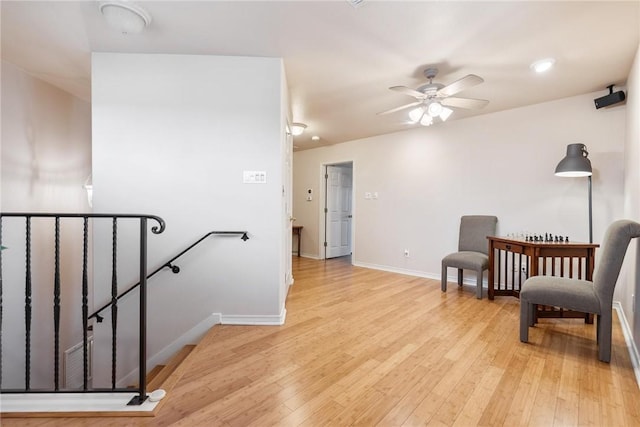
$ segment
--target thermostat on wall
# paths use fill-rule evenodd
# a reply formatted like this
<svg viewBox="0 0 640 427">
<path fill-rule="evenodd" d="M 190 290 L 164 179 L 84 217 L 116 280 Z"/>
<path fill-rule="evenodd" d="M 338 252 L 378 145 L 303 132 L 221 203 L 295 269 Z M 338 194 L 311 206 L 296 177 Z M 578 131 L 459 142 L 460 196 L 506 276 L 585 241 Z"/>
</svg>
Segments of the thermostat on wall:
<svg viewBox="0 0 640 427">
<path fill-rule="evenodd" d="M 266 184 L 267 180 L 266 171 L 243 171 L 243 183 L 252 184 Z"/>
</svg>

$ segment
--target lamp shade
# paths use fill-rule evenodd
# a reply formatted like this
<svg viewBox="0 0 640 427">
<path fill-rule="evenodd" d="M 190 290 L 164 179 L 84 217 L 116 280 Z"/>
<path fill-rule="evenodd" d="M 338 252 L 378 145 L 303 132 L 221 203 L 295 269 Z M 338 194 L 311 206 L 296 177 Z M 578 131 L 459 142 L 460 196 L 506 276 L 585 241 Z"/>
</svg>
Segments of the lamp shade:
<svg viewBox="0 0 640 427">
<path fill-rule="evenodd" d="M 442 111 L 443 107 L 442 106 L 439 102 L 434 101 L 429 104 L 427 108 L 427 113 L 432 117 L 436 117 L 440 115 Z"/>
<path fill-rule="evenodd" d="M 420 106 L 420 107 L 414 109 L 409 112 L 409 116 L 411 121 L 414 123 L 418 123 L 423 116 L 425 112 L 424 107 Z"/>
<path fill-rule="evenodd" d="M 563 177 L 583 177 L 592 175 L 592 168 L 590 160 L 588 158 L 588 153 L 584 144 L 577 143 L 567 145 L 567 155 L 560 161 L 555 170 L 555 175 Z"/>
</svg>

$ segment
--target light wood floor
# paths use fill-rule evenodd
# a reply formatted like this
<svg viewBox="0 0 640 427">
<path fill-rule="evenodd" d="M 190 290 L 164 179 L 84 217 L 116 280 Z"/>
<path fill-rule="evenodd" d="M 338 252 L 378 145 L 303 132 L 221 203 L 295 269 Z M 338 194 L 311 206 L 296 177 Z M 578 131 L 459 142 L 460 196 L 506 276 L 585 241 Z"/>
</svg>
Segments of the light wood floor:
<svg viewBox="0 0 640 427">
<path fill-rule="evenodd" d="M 580 320 L 543 320 L 530 331 L 530 344 L 520 344 L 518 337 L 518 299 L 498 296 L 495 301 L 477 300 L 473 289 L 460 289 L 453 283 L 444 295 L 437 281 L 354 267 L 342 258 L 326 262 L 294 257 L 294 283 L 287 300 L 287 322 L 282 327 L 216 326 L 192 354 L 190 368 L 170 392 L 156 418 L 60 419 L 3 420 L 3 425 L 156 426 L 346 426 L 350 425 L 409 426 L 425 425 L 558 426 L 587 425 L 600 426 L 640 426 L 640 394 L 616 315 L 614 326 L 612 360 L 610 364 L 598 362 L 593 327 Z"/>
</svg>

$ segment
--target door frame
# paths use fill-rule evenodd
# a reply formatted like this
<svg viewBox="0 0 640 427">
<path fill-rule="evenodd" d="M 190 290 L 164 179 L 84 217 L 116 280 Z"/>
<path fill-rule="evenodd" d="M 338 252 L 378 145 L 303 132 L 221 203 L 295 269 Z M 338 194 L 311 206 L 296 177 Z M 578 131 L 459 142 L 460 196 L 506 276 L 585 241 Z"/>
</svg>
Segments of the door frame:
<svg viewBox="0 0 640 427">
<path fill-rule="evenodd" d="M 355 232 L 356 228 L 356 190 L 356 182 L 355 178 L 356 162 L 352 160 L 345 160 L 341 161 L 321 163 L 320 167 L 319 182 L 320 196 L 318 205 L 319 209 L 318 224 L 319 259 L 327 260 L 325 243 L 326 239 L 326 216 L 325 212 L 327 205 L 327 194 L 325 174 L 327 170 L 327 166 L 342 166 L 351 165 L 352 173 L 351 206 L 352 210 L 351 227 L 351 252 L 352 256 L 351 263 L 353 264 L 355 258 L 356 252 Z"/>
</svg>

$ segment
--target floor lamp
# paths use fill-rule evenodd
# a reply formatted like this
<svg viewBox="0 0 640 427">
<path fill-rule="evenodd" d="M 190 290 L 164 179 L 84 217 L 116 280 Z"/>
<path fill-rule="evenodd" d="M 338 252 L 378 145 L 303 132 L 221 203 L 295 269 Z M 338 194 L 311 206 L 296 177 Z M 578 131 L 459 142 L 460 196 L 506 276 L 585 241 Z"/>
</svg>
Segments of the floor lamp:
<svg viewBox="0 0 640 427">
<path fill-rule="evenodd" d="M 593 243 L 592 216 L 592 168 L 590 160 L 588 158 L 588 154 L 585 144 L 576 143 L 567 145 L 567 155 L 560 161 L 555 170 L 555 175 L 562 177 L 588 177 L 588 200 L 589 222 L 589 243 Z"/>
</svg>

